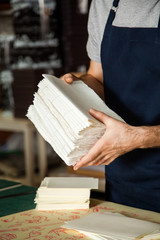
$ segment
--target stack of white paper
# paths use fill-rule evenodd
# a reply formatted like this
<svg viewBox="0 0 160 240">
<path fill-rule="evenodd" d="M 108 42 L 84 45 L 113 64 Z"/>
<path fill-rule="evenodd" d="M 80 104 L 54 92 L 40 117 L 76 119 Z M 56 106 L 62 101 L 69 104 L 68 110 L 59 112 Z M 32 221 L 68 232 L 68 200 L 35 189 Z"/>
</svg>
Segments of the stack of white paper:
<svg viewBox="0 0 160 240">
<path fill-rule="evenodd" d="M 153 238 L 154 236 L 158 237 L 158 230 L 160 226 L 159 224 L 153 223 L 146 221 L 128 217 L 118 213 L 113 213 L 107 212 L 103 213 L 93 213 L 79 219 L 70 221 L 61 227 L 69 229 L 74 229 L 79 231 L 90 237 L 94 240 L 100 240 L 104 239 L 109 240 L 126 240 L 141 239 L 145 240 L 150 239 L 160 239 L 160 238 Z"/>
<path fill-rule="evenodd" d="M 93 189 L 98 189 L 98 179 L 94 178 L 86 177 L 46 177 L 42 182 L 39 188 L 38 188 L 35 200 L 37 210 L 44 210 L 65 209 L 85 209 L 89 208 L 90 198 L 90 190 Z"/>
<path fill-rule="evenodd" d="M 84 155 L 88 152 L 88 151 L 95 143 L 105 132 L 105 125 L 98 121 L 89 114 L 89 109 L 92 108 L 103 112 L 119 120 L 123 121 L 118 115 L 108 108 L 102 100 L 94 91 L 81 81 L 75 81 L 71 84 L 68 84 L 64 81 L 53 76 L 49 75 L 43 75 L 44 79 L 38 84 L 38 91 L 35 95 L 33 103 L 29 108 L 26 116 L 31 120 L 40 133 L 44 138 L 53 148 L 58 155 L 65 161 L 67 165 L 73 165 Z"/>
</svg>

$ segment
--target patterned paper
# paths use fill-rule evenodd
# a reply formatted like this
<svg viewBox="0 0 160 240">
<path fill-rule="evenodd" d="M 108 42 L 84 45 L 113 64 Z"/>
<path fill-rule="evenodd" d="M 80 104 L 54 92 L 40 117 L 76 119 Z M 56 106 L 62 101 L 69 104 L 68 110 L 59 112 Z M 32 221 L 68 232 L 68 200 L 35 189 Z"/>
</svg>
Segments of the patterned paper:
<svg viewBox="0 0 160 240">
<path fill-rule="evenodd" d="M 89 238 L 82 234 L 74 230 L 69 230 L 61 228 L 64 222 L 79 218 L 84 215 L 95 212 L 103 212 L 107 211 L 112 212 L 118 212 L 124 214 L 124 215 L 133 217 L 154 222 L 160 223 L 160 214 L 150 211 L 146 211 L 108 202 L 104 202 L 96 200 L 91 200 L 91 209 L 81 210 L 67 210 L 43 211 L 31 210 L 15 214 L 0 218 L 0 240 L 10 240 L 14 239 L 23 240 L 27 239 L 32 240 L 76 240 L 81 239 L 85 240 L 89 240 Z"/>
</svg>

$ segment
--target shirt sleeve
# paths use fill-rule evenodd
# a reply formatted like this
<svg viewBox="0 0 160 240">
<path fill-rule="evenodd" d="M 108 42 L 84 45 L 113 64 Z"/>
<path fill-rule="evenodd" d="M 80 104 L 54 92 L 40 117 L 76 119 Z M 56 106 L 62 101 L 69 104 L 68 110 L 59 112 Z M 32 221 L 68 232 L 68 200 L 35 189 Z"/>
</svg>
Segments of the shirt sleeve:
<svg viewBox="0 0 160 240">
<path fill-rule="evenodd" d="M 88 55 L 90 59 L 95 61 L 97 62 L 101 62 L 100 57 L 100 43 L 98 42 L 96 30 L 98 26 L 97 25 L 98 22 L 96 22 L 96 0 L 93 0 L 90 7 L 88 22 L 88 36 L 87 47 L 86 45 Z"/>
<path fill-rule="evenodd" d="M 92 0 L 92 2 L 90 8 L 88 22 L 88 36 L 87 47 L 86 45 L 88 55 L 90 59 L 95 61 L 96 62 L 101 62 L 101 58 L 100 54 L 101 50 L 101 43 L 103 36 L 104 30 L 111 6 L 112 6 L 112 1 L 114 0 Z"/>
</svg>

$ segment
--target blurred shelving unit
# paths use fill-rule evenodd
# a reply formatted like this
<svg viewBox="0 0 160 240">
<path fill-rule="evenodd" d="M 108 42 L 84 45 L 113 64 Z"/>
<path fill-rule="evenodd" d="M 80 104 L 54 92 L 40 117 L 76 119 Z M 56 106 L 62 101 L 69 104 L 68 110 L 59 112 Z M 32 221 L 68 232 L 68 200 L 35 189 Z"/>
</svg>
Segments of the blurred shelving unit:
<svg viewBox="0 0 160 240">
<path fill-rule="evenodd" d="M 25 153 L 25 160 L 28 183 L 32 183 L 34 165 L 31 142 L 33 141 L 31 132 L 36 130 L 29 123 L 25 116 L 28 107 L 32 102 L 34 93 L 37 89 L 37 84 L 42 78 L 42 73 L 50 73 L 58 77 L 67 72 L 85 72 L 89 65 L 89 59 L 86 51 L 87 35 L 87 25 L 89 9 L 91 0 L 5 0 L 1 0 L 0 3 L 0 109 L 8 115 L 9 111 L 11 112 L 11 120 L 5 120 L 0 117 L 0 136 L 2 131 L 10 132 L 19 131 L 23 132 L 26 143 L 24 149 Z M 64 171 L 60 168 L 54 169 L 53 174 L 59 174 L 86 176 L 96 177 L 100 179 L 100 189 L 104 192 L 104 182 L 105 180 L 104 167 L 83 168 L 77 171 L 73 171 L 72 167 L 63 166 Z M 38 141 L 40 152 L 39 158 L 40 178 L 47 174 L 47 159 L 44 141 L 38 136 Z"/>
</svg>

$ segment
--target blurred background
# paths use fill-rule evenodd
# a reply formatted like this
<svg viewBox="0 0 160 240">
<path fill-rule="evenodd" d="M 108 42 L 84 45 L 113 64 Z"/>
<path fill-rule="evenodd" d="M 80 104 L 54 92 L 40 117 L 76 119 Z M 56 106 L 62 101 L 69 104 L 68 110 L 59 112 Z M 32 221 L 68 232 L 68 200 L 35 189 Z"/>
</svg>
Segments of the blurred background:
<svg viewBox="0 0 160 240">
<path fill-rule="evenodd" d="M 0 178 L 14 179 L 26 183 L 25 172 L 24 140 L 23 132 L 19 131 L 14 131 L 11 126 L 13 126 L 17 119 L 22 120 L 26 119 L 25 115 L 29 106 L 32 102 L 34 93 L 37 89 L 37 84 L 42 78 L 42 73 L 48 73 L 59 77 L 65 73 L 70 72 L 85 72 L 89 64 L 89 60 L 86 52 L 87 32 L 87 24 L 89 8 L 91 0 L 0 0 L 0 128 Z M 70 168 L 68 168 L 46 142 L 46 149 L 47 169 L 45 169 L 45 176 L 70 176 L 76 173 Z M 75 174 L 100 177 L 101 182 L 100 187 L 100 191 L 104 192 L 104 167 L 94 168 L 88 169 L 83 169 Z M 34 151 L 35 159 L 34 170 L 35 176 L 32 185 L 38 185 L 41 179 L 38 176 L 39 169 L 38 168 L 38 146 L 34 135 Z"/>
</svg>

